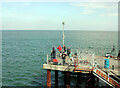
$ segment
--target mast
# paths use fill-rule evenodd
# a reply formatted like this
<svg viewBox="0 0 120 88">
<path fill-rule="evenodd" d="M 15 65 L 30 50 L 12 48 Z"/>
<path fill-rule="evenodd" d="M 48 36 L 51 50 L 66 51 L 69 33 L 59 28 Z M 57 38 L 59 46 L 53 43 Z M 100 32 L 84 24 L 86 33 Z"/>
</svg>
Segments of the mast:
<svg viewBox="0 0 120 88">
<path fill-rule="evenodd" d="M 64 22 L 62 22 L 63 26 L 63 47 L 64 45 Z"/>
</svg>

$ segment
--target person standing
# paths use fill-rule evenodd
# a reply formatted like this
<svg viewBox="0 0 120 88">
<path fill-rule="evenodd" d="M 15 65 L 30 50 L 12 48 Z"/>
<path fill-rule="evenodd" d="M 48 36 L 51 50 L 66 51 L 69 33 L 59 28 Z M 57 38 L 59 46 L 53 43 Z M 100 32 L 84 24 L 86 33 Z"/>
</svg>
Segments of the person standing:
<svg viewBox="0 0 120 88">
<path fill-rule="evenodd" d="M 120 50 L 119 50 L 117 58 L 120 60 Z"/>
<path fill-rule="evenodd" d="M 69 56 L 69 58 L 72 65 L 74 62 L 73 56 L 71 50 Z"/>
<path fill-rule="evenodd" d="M 66 47 L 67 46 L 63 45 L 63 52 L 66 52 Z"/>
<path fill-rule="evenodd" d="M 56 51 L 54 47 L 53 46 L 51 53 L 51 59 L 56 59 Z"/>
<path fill-rule="evenodd" d="M 59 57 L 61 57 L 62 53 L 62 48 L 59 44 L 59 47 L 57 48 L 59 51 L 60 52 Z"/>
<path fill-rule="evenodd" d="M 70 59 L 72 56 L 72 52 L 70 50 L 69 57 Z"/>
<path fill-rule="evenodd" d="M 62 56 L 63 62 L 63 66 L 65 64 L 65 60 L 67 55 L 65 54 L 67 53 L 63 52 Z"/>
<path fill-rule="evenodd" d="M 67 55 L 69 56 L 71 50 L 69 49 L 71 48 L 67 48 Z"/>
<path fill-rule="evenodd" d="M 59 47 L 57 48 L 61 54 L 62 52 L 62 48 L 59 44 Z"/>
</svg>

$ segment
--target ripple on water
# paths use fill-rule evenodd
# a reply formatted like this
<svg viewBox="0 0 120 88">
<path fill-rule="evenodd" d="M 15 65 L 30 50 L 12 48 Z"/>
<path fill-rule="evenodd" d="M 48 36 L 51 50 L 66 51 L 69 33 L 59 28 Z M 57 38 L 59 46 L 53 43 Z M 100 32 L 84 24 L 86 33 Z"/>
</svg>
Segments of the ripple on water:
<svg viewBox="0 0 120 88">
<path fill-rule="evenodd" d="M 12 84 L 14 81 L 12 78 L 4 77 L 2 79 L 3 86 L 6 85 L 4 86 L 8 86 L 12 85 Z"/>
</svg>

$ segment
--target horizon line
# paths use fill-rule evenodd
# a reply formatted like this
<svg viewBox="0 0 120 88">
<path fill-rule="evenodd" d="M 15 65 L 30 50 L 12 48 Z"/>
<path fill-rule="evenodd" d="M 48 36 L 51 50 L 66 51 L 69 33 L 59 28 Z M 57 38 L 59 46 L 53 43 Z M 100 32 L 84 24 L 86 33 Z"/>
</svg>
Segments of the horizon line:
<svg viewBox="0 0 120 88">
<path fill-rule="evenodd" d="M 0 30 L 1 31 L 63 31 L 61 30 Z M 116 31 L 117 32 L 119 30 L 63 30 L 66 31 Z"/>
</svg>

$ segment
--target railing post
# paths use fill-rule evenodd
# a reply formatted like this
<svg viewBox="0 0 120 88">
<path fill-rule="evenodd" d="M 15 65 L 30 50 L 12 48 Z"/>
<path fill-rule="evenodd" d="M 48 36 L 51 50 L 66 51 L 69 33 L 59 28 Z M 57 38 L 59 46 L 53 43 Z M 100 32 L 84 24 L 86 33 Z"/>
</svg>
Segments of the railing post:
<svg viewBox="0 0 120 88">
<path fill-rule="evenodd" d="M 92 56 L 93 58 L 93 62 L 92 60 L 93 64 L 92 64 L 94 68 L 95 63 L 94 58 L 94 53 Z"/>
<path fill-rule="evenodd" d="M 47 65 L 48 63 L 48 53 L 47 55 Z"/>
<path fill-rule="evenodd" d="M 107 75 L 108 73 L 108 83 L 109 81 L 109 76 L 110 72 L 108 71 Z"/>
</svg>

